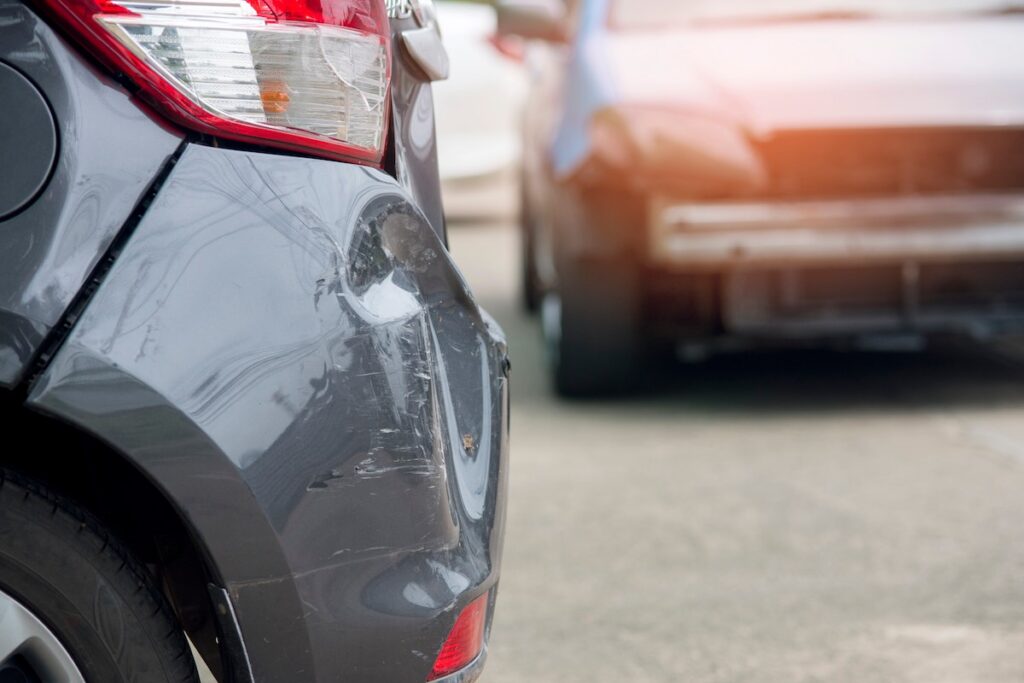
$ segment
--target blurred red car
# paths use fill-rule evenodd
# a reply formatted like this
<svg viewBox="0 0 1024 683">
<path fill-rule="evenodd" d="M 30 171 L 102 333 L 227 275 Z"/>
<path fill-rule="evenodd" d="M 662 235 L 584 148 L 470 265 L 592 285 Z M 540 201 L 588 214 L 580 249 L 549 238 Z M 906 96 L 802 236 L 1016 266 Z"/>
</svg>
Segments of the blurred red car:
<svg viewBox="0 0 1024 683">
<path fill-rule="evenodd" d="M 651 347 L 670 346 L 698 354 L 754 343 L 799 341 L 886 342 L 951 332 L 986 338 L 1024 328 L 1024 5 L 991 0 L 585 0 L 567 9 L 559 2 L 512 0 L 498 6 L 501 30 L 539 41 L 531 52 L 533 89 L 526 116 L 523 208 L 525 301 L 530 308 L 541 308 L 558 390 L 571 396 L 628 388 Z"/>
</svg>

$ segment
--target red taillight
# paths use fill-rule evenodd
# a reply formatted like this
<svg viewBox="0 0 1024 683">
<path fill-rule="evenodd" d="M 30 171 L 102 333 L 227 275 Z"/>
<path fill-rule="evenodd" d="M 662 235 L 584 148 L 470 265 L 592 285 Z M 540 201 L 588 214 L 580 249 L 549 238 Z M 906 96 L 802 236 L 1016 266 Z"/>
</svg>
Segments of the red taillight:
<svg viewBox="0 0 1024 683">
<path fill-rule="evenodd" d="M 389 35 L 387 14 L 385 3 L 380 0 L 247 0 L 261 15 L 281 20 L 326 24 L 350 28 L 373 34 L 385 36 Z"/>
<path fill-rule="evenodd" d="M 390 73 L 390 32 L 384 0 L 38 0 L 73 34 L 113 70 L 126 74 L 155 108 L 183 126 L 209 135 L 342 159 L 378 164 L 382 157 L 387 128 Z"/>
<path fill-rule="evenodd" d="M 428 681 L 432 681 L 457 672 L 473 662 L 482 650 L 489 596 L 485 594 L 466 607 L 460 614 L 436 660 Z"/>
</svg>

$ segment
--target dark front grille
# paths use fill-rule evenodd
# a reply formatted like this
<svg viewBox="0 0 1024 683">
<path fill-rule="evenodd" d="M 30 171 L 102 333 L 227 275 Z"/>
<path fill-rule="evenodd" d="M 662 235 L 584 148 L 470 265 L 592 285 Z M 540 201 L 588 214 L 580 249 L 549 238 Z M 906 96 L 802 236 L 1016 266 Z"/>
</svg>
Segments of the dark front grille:
<svg viewBox="0 0 1024 683">
<path fill-rule="evenodd" d="M 963 333 L 980 335 L 1024 332 L 1024 263 L 1018 261 L 988 262 L 893 264 L 862 266 L 740 270 L 727 276 L 724 285 L 724 325 L 731 331 L 777 336 L 840 335 L 882 332 Z"/>
<path fill-rule="evenodd" d="M 758 145 L 771 181 L 769 193 L 772 197 L 789 199 L 903 196 L 1014 191 L 1024 190 L 1024 129 L 901 129 L 893 130 L 784 132 Z"/>
</svg>

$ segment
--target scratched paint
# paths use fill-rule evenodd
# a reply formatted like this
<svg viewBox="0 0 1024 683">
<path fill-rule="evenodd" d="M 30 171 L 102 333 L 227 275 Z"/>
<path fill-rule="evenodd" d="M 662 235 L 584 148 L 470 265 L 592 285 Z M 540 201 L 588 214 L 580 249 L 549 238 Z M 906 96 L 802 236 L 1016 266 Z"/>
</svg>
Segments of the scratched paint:
<svg viewBox="0 0 1024 683">
<path fill-rule="evenodd" d="M 378 171 L 321 161 L 194 147 L 187 149 L 76 328 L 33 395 L 34 402 L 90 429 L 129 453 L 185 505 L 223 572 L 246 638 L 262 638 L 308 655 L 306 663 L 282 660 L 279 648 L 259 648 L 254 666 L 268 680 L 305 680 L 296 671 L 368 671 L 375 680 L 424 680 L 431 664 L 415 654 L 437 650 L 459 604 L 493 586 L 500 557 L 503 511 L 507 349 L 499 327 L 478 308 L 440 239 L 396 182 Z M 280 593 L 277 610 L 266 611 L 268 590 Z"/>
</svg>

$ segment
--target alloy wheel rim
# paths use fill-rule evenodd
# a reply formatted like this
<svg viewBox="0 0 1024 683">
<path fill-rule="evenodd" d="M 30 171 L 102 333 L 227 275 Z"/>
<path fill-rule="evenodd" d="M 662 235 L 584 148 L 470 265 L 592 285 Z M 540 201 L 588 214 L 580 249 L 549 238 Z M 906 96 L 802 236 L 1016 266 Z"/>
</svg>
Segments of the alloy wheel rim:
<svg viewBox="0 0 1024 683">
<path fill-rule="evenodd" d="M 22 603 L 0 588 L 0 683 L 15 683 L 41 681 L 48 683 L 85 683 L 85 679 L 70 655 L 52 631 Z"/>
</svg>

